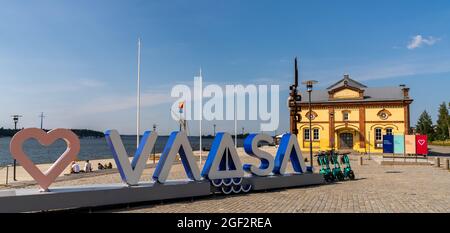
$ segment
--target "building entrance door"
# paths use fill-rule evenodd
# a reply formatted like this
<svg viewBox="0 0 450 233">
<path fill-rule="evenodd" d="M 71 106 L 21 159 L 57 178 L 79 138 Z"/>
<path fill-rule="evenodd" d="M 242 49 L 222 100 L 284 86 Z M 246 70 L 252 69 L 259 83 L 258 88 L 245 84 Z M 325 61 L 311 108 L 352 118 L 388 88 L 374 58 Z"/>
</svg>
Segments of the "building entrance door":
<svg viewBox="0 0 450 233">
<path fill-rule="evenodd" d="M 352 149 L 353 147 L 353 134 L 351 133 L 341 133 L 340 136 L 340 149 Z"/>
</svg>

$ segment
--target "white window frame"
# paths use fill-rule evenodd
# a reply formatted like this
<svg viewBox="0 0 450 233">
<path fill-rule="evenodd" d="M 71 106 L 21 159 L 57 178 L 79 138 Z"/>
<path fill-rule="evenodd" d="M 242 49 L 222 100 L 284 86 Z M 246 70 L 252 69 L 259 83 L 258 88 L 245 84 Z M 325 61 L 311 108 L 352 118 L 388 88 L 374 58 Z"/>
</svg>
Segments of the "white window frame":
<svg viewBox="0 0 450 233">
<path fill-rule="evenodd" d="M 386 128 L 386 135 L 393 135 L 393 128 Z M 388 130 L 390 130 L 390 133 L 388 133 Z"/>
<path fill-rule="evenodd" d="M 313 140 L 316 141 L 320 140 L 320 129 L 318 128 L 313 128 Z M 316 132 L 317 134 L 317 139 L 316 136 Z"/>
<path fill-rule="evenodd" d="M 343 112 L 343 121 L 348 121 L 349 119 L 349 112 Z"/>
<path fill-rule="evenodd" d="M 305 128 L 303 131 L 304 136 L 303 134 L 303 136 L 305 141 L 309 141 L 310 139 L 310 135 L 311 137 L 310 133 L 311 133 L 309 129 L 310 128 Z M 305 136 L 309 135 L 308 136 L 308 137 Z"/>
<path fill-rule="evenodd" d="M 375 128 L 375 132 L 374 130 L 375 134 L 375 141 L 378 142 L 382 141 L 382 128 Z M 379 140 L 377 137 L 377 130 L 379 130 Z"/>
</svg>

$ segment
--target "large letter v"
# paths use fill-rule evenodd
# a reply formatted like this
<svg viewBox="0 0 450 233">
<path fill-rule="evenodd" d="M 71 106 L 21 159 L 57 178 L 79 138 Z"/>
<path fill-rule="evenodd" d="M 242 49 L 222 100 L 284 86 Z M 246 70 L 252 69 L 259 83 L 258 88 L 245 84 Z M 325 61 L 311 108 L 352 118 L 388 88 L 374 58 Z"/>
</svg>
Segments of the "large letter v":
<svg viewBox="0 0 450 233">
<path fill-rule="evenodd" d="M 144 169 L 149 156 L 155 144 L 157 137 L 157 133 L 149 131 L 145 131 L 142 138 L 139 146 L 132 160 L 131 164 L 121 138 L 117 130 L 107 130 L 105 133 L 105 137 L 111 150 L 121 176 L 122 180 L 129 185 L 137 185 Z"/>
</svg>

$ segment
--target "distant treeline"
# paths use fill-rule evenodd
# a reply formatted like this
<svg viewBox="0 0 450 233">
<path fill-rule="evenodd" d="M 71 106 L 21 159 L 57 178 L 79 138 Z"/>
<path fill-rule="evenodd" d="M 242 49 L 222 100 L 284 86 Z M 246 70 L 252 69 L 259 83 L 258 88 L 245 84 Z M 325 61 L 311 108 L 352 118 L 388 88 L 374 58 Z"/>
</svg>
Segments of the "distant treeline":
<svg viewBox="0 0 450 233">
<path fill-rule="evenodd" d="M 86 137 L 90 137 L 99 138 L 104 137 L 104 133 L 102 132 L 86 129 L 71 129 L 78 137 L 82 138 Z M 19 131 L 19 130 L 10 129 L 0 128 L 0 137 L 10 137 L 14 136 L 15 133 Z M 44 129 L 45 131 L 49 131 L 50 130 Z"/>
<path fill-rule="evenodd" d="M 99 138 L 104 137 L 104 133 L 102 132 L 86 129 L 71 129 L 77 136 L 81 138 L 86 137 L 92 137 Z"/>
<path fill-rule="evenodd" d="M 415 132 L 427 135 L 430 142 L 435 141 L 442 141 L 444 142 L 450 139 L 450 115 L 448 109 L 450 107 L 450 103 L 443 102 L 439 107 L 438 114 L 438 119 L 434 125 L 431 117 L 426 110 L 420 116 L 417 123 L 415 128 Z"/>
</svg>

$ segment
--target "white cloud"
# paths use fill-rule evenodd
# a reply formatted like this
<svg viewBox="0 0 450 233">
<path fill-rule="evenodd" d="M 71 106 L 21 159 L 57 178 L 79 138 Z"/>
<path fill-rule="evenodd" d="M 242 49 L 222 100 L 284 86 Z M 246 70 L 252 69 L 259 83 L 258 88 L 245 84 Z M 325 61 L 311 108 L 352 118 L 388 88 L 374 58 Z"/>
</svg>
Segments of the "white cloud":
<svg viewBox="0 0 450 233">
<path fill-rule="evenodd" d="M 411 50 L 418 48 L 424 45 L 428 45 L 431 46 L 433 45 L 441 39 L 430 36 L 426 38 L 421 35 L 417 35 L 413 37 L 412 37 L 411 41 L 408 43 L 407 48 Z"/>
</svg>

